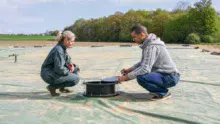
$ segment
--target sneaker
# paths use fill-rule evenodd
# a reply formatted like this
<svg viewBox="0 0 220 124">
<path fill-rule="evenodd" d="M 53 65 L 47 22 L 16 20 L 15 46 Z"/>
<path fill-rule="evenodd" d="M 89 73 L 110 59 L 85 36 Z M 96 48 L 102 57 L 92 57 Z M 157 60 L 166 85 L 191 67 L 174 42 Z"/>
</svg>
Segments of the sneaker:
<svg viewBox="0 0 220 124">
<path fill-rule="evenodd" d="M 163 100 L 171 98 L 171 93 L 169 92 L 164 96 L 160 94 L 154 94 L 156 95 L 152 97 L 151 100 L 154 101 L 159 100 Z"/>
<path fill-rule="evenodd" d="M 62 93 L 72 93 L 74 91 L 68 90 L 70 89 L 61 88 L 58 90 Z"/>
<path fill-rule="evenodd" d="M 52 97 L 57 96 L 61 95 L 58 93 L 56 93 L 56 89 L 52 88 L 49 86 L 46 87 L 46 88 L 50 93 Z"/>
</svg>

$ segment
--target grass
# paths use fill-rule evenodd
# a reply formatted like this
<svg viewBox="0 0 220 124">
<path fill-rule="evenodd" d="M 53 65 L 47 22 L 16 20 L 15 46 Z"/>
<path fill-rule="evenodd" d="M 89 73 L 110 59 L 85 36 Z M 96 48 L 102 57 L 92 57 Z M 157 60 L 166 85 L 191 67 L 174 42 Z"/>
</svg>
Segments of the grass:
<svg viewBox="0 0 220 124">
<path fill-rule="evenodd" d="M 220 45 L 220 42 L 215 42 L 217 43 L 200 43 L 200 45 Z"/>
<path fill-rule="evenodd" d="M 24 36 L 8 35 L 0 35 L 0 41 L 54 41 L 55 39 L 55 37 L 53 36 Z M 199 43 L 202 45 L 220 45 L 220 36 L 218 35 L 214 36 L 214 38 L 219 42 L 213 43 Z M 220 29 L 219 32 L 218 34 L 220 34 Z M 171 44 L 173 43 L 168 43 Z M 175 42 L 174 44 L 176 44 Z"/>
<path fill-rule="evenodd" d="M 52 41 L 56 38 L 53 36 L 23 36 L 9 35 L 0 35 L 0 41 L 46 41 L 44 40 L 48 41 Z"/>
</svg>

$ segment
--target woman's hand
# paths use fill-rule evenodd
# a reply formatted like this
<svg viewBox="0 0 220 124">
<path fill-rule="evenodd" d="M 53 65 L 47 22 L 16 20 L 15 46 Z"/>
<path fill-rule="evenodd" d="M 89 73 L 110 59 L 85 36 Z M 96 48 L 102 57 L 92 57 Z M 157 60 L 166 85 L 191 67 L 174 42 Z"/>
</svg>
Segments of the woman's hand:
<svg viewBox="0 0 220 124">
<path fill-rule="evenodd" d="M 78 66 L 75 64 L 73 64 L 74 68 L 76 68 L 76 71 L 79 72 L 80 72 L 80 70 L 79 66 Z"/>
<path fill-rule="evenodd" d="M 67 64 L 68 67 L 70 71 L 70 73 L 73 73 L 74 69 L 75 68 L 73 64 L 69 63 L 71 64 Z"/>
</svg>

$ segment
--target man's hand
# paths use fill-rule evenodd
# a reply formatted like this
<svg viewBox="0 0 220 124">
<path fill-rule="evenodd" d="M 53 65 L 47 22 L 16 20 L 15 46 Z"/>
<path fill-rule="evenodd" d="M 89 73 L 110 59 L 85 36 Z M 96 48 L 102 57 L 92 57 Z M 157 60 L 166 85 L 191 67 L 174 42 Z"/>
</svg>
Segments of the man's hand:
<svg viewBox="0 0 220 124">
<path fill-rule="evenodd" d="M 127 75 L 125 76 L 120 76 L 118 79 L 118 83 L 120 83 L 120 84 L 125 81 L 128 81 L 129 80 Z"/>
<path fill-rule="evenodd" d="M 124 76 L 131 72 L 133 70 L 130 68 L 128 69 L 123 69 L 121 70 L 121 74 Z"/>
</svg>

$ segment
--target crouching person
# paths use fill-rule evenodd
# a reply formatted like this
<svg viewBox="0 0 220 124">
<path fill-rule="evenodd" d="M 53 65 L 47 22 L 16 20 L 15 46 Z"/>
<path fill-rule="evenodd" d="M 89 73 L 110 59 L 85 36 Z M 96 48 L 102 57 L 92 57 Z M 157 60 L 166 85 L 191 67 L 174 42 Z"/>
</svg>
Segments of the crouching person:
<svg viewBox="0 0 220 124">
<path fill-rule="evenodd" d="M 178 82 L 180 78 L 180 76 L 177 69 L 175 64 L 169 54 L 163 41 L 162 41 L 154 34 L 148 34 L 147 31 L 146 27 L 145 27 L 141 25 L 137 25 L 132 28 L 132 32 L 131 34 L 135 42 L 140 45 L 140 47 L 142 50 L 142 58 L 140 62 L 136 64 L 132 67 L 127 69 L 124 69 L 120 72 L 124 75 L 119 77 L 119 83 L 126 81 L 131 80 L 136 78 L 138 83 L 144 88 L 150 92 L 153 96 L 150 100 L 155 100 L 166 99 L 171 97 L 171 93 L 169 92 L 168 88 L 175 86 Z"/>
<path fill-rule="evenodd" d="M 58 90 L 62 93 L 68 93 L 72 92 L 65 87 L 69 87 L 74 86 L 79 82 L 79 78 L 77 74 L 77 73 L 79 69 L 76 65 L 71 62 L 71 59 L 67 52 L 67 49 L 71 47 L 74 44 L 75 40 L 75 35 L 70 31 L 64 31 L 63 33 L 59 33 L 58 36 L 58 43 L 49 53 L 41 68 L 41 76 L 44 81 L 50 85 L 47 86 L 47 90 L 50 92 L 51 96 L 58 96 L 61 94 L 57 93 L 56 94 L 56 89 L 60 89 Z"/>
</svg>

